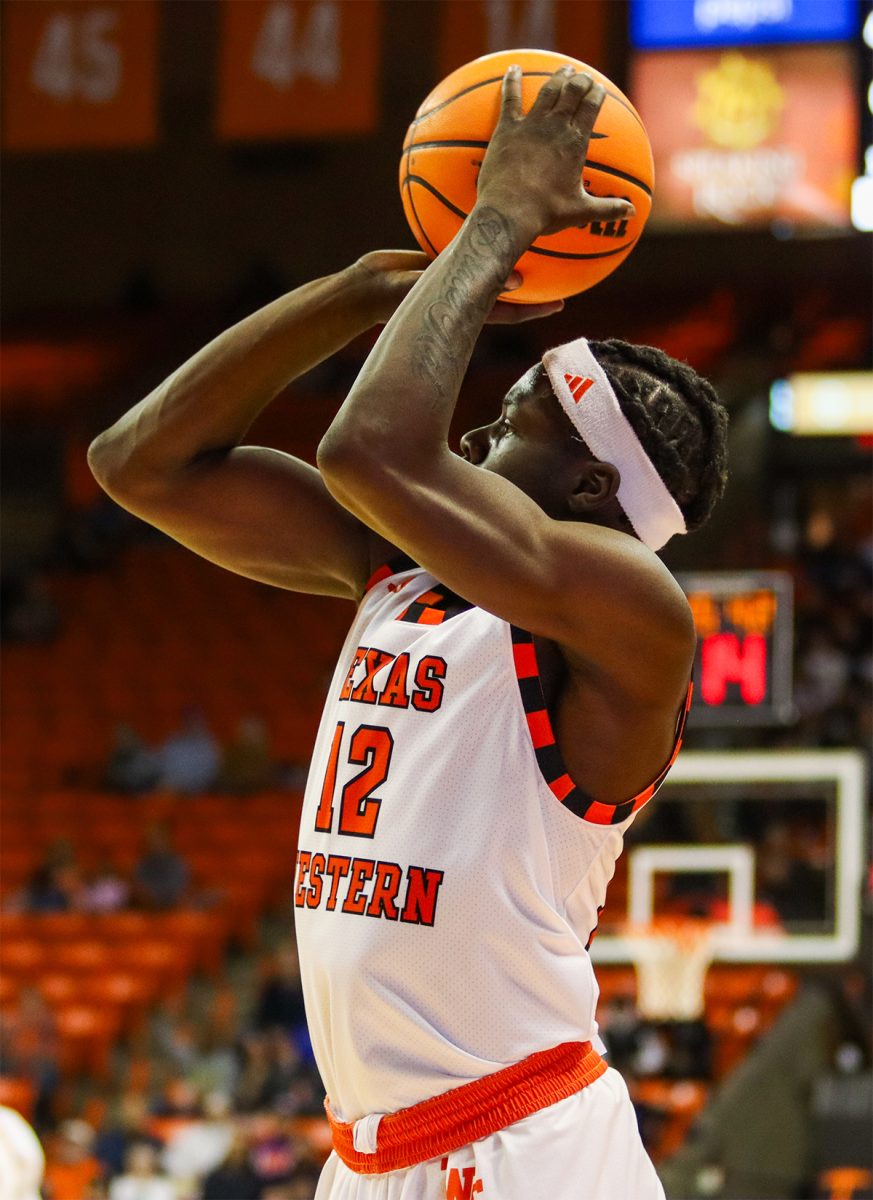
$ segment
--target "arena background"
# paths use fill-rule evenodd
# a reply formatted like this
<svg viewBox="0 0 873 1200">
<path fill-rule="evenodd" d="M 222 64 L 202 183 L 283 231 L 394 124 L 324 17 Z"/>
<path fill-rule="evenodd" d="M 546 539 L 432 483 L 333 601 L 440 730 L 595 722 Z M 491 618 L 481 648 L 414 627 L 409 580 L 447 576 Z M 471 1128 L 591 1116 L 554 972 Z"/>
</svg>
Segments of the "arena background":
<svg viewBox="0 0 873 1200">
<path fill-rule="evenodd" d="M 554 48 L 601 68 L 637 102 L 655 145 L 655 215 L 640 245 L 615 274 L 544 325 L 484 331 L 459 404 L 458 430 L 488 419 L 503 390 L 549 345 L 581 333 L 655 343 L 712 377 L 731 411 L 731 482 L 713 523 L 667 552 L 693 601 L 701 640 L 697 701 L 686 751 L 651 813 L 634 828 L 596 940 L 604 1038 L 631 1086 L 644 1136 L 672 1198 L 871 1197 L 870 893 L 867 771 L 871 729 L 871 146 L 869 6 L 810 0 L 661 0 L 629 6 L 621 0 L 8 0 L 3 9 L 3 708 L 0 1008 L 3 1018 L 0 1102 L 27 1115 L 44 1141 L 48 1200 L 310 1197 L 327 1142 L 297 983 L 292 890 L 298 805 L 324 687 L 351 610 L 340 602 L 290 595 L 220 572 L 128 516 L 101 494 L 84 463 L 88 441 L 216 332 L 286 290 L 381 246 L 411 246 L 396 185 L 402 135 L 422 98 L 448 70 L 485 51 L 529 44 Z M 251 437 L 309 457 L 374 339 L 368 336 L 299 382 L 258 421 Z M 584 1160 L 566 1195 L 584 1195 Z"/>
</svg>

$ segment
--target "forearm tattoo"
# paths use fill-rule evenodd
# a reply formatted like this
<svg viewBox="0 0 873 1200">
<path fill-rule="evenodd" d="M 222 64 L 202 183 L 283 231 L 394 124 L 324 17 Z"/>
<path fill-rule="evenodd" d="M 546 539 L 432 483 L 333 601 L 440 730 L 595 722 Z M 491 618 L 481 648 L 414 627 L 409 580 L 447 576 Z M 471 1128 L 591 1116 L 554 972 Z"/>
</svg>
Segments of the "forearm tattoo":
<svg viewBox="0 0 873 1200">
<path fill-rule="evenodd" d="M 432 386 L 440 400 L 457 394 L 474 346 L 485 319 L 513 266 L 518 253 L 511 223 L 503 214 L 492 208 L 483 208 L 477 212 L 468 229 L 463 251 L 454 260 L 452 270 L 439 295 L 428 307 L 424 315 L 421 332 L 414 338 L 413 369 L 418 377 Z"/>
</svg>

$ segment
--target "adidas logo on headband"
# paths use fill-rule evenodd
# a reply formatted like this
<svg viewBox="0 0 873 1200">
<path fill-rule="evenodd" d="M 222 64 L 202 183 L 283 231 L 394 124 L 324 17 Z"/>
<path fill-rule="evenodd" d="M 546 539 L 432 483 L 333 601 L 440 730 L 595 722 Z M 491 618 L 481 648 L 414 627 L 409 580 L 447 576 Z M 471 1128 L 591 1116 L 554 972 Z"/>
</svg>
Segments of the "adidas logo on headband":
<svg viewBox="0 0 873 1200">
<path fill-rule="evenodd" d="M 578 404 L 588 389 L 594 384 L 594 380 L 589 377 L 583 377 L 576 375 L 571 375 L 565 372 L 564 379 L 568 386 L 575 402 Z"/>
</svg>

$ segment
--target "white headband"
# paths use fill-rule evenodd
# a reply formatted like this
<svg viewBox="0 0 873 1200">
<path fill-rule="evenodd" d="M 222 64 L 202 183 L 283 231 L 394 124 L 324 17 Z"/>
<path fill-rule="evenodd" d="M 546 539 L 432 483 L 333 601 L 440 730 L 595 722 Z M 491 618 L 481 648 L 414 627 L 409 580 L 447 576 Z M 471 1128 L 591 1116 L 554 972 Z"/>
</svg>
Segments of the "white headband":
<svg viewBox="0 0 873 1200">
<path fill-rule="evenodd" d="M 683 515 L 648 456 L 623 412 L 603 368 L 592 353 L 585 337 L 545 352 L 543 362 L 554 392 L 567 415 L 593 454 L 602 461 L 614 465 L 620 473 L 620 482 L 616 498 L 639 538 L 653 550 L 658 551 L 674 534 L 687 532 Z"/>
</svg>

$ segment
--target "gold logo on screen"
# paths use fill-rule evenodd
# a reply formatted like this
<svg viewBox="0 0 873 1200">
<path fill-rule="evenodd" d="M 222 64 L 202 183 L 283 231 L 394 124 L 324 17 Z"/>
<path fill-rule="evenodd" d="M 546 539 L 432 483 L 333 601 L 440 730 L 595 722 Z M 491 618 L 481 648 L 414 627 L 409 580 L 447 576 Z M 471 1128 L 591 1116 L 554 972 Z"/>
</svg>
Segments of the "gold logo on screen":
<svg viewBox="0 0 873 1200">
<path fill-rule="evenodd" d="M 696 123 L 713 144 L 734 150 L 745 150 L 756 146 L 768 139 L 777 128 L 785 103 L 785 97 L 772 68 L 764 62 L 750 59 L 738 52 L 724 54 L 715 68 L 701 73 L 697 79 L 697 93 L 693 113 Z"/>
</svg>

